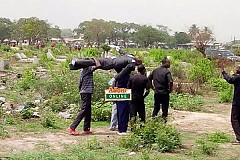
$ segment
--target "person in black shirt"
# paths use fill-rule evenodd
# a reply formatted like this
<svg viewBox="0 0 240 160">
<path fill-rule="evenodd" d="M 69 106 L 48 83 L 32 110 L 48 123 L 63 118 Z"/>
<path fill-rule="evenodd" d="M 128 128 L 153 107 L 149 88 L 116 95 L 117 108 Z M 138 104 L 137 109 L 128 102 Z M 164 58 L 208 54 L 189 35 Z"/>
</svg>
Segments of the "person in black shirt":
<svg viewBox="0 0 240 160">
<path fill-rule="evenodd" d="M 166 123 L 166 119 L 168 114 L 169 100 L 170 100 L 169 95 L 172 92 L 173 88 L 173 80 L 170 71 L 167 69 L 170 68 L 170 61 L 169 61 L 166 56 L 162 61 L 162 66 L 152 71 L 148 78 L 152 87 L 152 88 L 154 91 L 154 109 L 152 113 L 152 117 L 158 116 L 157 115 L 160 109 L 160 104 L 162 104 L 162 117 Z M 153 82 L 153 87 L 152 84 L 152 80 Z"/>
<path fill-rule="evenodd" d="M 149 94 L 150 90 L 150 84 L 148 78 L 145 76 L 146 72 L 144 65 L 140 65 L 139 64 L 138 69 L 139 74 L 138 74 L 131 76 L 128 82 L 127 88 L 132 89 L 132 100 L 130 104 L 130 118 L 131 120 L 134 116 L 134 121 L 136 121 L 137 112 L 139 114 L 140 122 L 145 122 L 146 112 L 145 114 L 145 109 L 144 98 Z M 145 88 L 146 90 L 145 95 L 144 92 Z"/>
<path fill-rule="evenodd" d="M 238 144 L 240 144 L 240 97 L 239 99 L 240 91 L 240 65 L 238 65 L 236 69 L 236 73 L 231 77 L 224 71 L 224 64 L 222 63 L 220 67 L 221 67 L 222 71 L 222 74 L 224 78 L 229 84 L 233 84 L 234 86 L 234 92 L 232 104 L 231 115 L 231 121 L 232 127 L 234 131 L 236 137 L 236 141 L 234 141 Z"/>
</svg>

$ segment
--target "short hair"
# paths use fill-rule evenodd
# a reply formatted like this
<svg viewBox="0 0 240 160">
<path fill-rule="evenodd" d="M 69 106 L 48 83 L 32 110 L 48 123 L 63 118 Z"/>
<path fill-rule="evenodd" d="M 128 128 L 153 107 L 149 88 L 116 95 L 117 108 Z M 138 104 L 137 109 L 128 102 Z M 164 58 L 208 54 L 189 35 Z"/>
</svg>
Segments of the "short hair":
<svg viewBox="0 0 240 160">
<path fill-rule="evenodd" d="M 164 57 L 162 61 L 161 60 L 162 64 L 168 63 L 166 62 L 169 62 L 169 59 L 166 57 Z"/>
<path fill-rule="evenodd" d="M 138 65 L 138 72 L 143 72 L 145 70 L 145 66 L 143 64 L 139 64 L 141 65 Z"/>
</svg>

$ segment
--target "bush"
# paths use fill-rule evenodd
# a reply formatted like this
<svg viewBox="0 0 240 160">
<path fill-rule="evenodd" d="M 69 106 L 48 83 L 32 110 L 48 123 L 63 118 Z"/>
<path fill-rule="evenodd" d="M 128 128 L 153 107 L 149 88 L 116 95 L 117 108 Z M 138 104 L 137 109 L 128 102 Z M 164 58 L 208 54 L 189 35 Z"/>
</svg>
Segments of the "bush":
<svg viewBox="0 0 240 160">
<path fill-rule="evenodd" d="M 223 143 L 230 142 L 231 138 L 231 137 L 223 132 L 214 132 L 216 133 L 211 133 L 207 134 L 208 140 L 215 143 Z"/>
<path fill-rule="evenodd" d="M 196 62 L 191 68 L 190 66 L 189 74 L 188 72 L 189 76 L 189 79 L 200 84 L 203 84 L 204 83 L 214 75 L 215 69 L 215 65 L 214 67 L 210 60 L 206 59 L 202 59 L 197 61 Z"/>
<path fill-rule="evenodd" d="M 20 112 L 21 114 L 23 119 L 28 119 L 32 118 L 33 112 L 34 111 L 30 108 L 26 108 L 28 109 L 24 109 Z"/>
<path fill-rule="evenodd" d="M 56 119 L 55 115 L 51 113 L 45 113 L 47 114 L 43 115 L 43 117 L 41 121 L 42 126 L 46 128 L 50 128 L 57 129 L 60 127 L 58 125 L 57 127 Z"/>
<path fill-rule="evenodd" d="M 159 150 L 162 152 L 169 151 L 179 147 L 181 144 L 180 136 L 178 132 L 173 128 L 169 126 L 165 126 L 164 129 L 159 132 L 158 133 L 156 137 L 156 142 L 158 145 Z"/>
<path fill-rule="evenodd" d="M 3 125 L 0 123 L 0 138 L 4 138 L 2 139 L 10 137 L 9 133 L 7 133 L 9 132 L 5 130 Z"/>
<path fill-rule="evenodd" d="M 134 134 L 129 134 L 131 135 L 120 138 L 119 143 L 120 146 L 124 148 L 128 148 L 134 151 L 138 151 L 139 150 L 142 143 L 141 137 Z"/>
<path fill-rule="evenodd" d="M 103 52 L 109 52 L 111 48 L 111 47 L 105 44 L 100 47 L 105 51 Z"/>
<path fill-rule="evenodd" d="M 221 91 L 219 95 L 220 97 L 220 103 L 228 103 L 232 101 L 233 95 L 233 85 L 228 85 L 228 88 L 225 89 Z"/>
<path fill-rule="evenodd" d="M 38 79 L 34 70 L 30 69 L 27 69 L 23 74 L 22 78 L 17 84 L 21 89 L 26 90 L 34 87 L 37 82 Z"/>
<path fill-rule="evenodd" d="M 58 112 L 63 110 L 67 108 L 67 106 L 66 102 L 65 102 L 63 97 L 61 96 L 52 96 L 51 99 L 47 100 L 45 106 L 46 104 L 46 107 L 52 108 L 50 109 L 54 112 Z"/>
<path fill-rule="evenodd" d="M 94 76 L 94 83 L 95 89 L 94 87 L 94 92 L 92 100 L 94 101 L 98 101 L 99 99 L 103 99 L 104 97 L 104 93 L 105 93 L 104 91 L 109 88 L 108 81 L 114 76 L 110 74 L 105 72 L 95 71 Z"/>
<path fill-rule="evenodd" d="M 110 121 L 111 117 L 111 110 L 112 106 L 111 103 L 107 103 L 102 100 L 98 100 L 100 101 L 94 102 L 92 104 L 92 120 L 95 121 Z"/>
<path fill-rule="evenodd" d="M 10 52 L 11 50 L 10 46 L 8 45 L 3 45 L 2 44 L 1 49 L 6 52 Z"/>
<path fill-rule="evenodd" d="M 87 141 L 87 149 L 92 150 L 102 149 L 101 145 L 97 138 L 95 137 L 92 139 Z"/>
<path fill-rule="evenodd" d="M 170 101 L 170 106 L 174 109 L 178 110 L 193 111 L 200 111 L 201 109 L 202 104 L 204 103 L 201 96 L 199 95 L 194 96 L 189 94 L 177 94 L 173 93 L 175 94 L 171 94 Z"/>
<path fill-rule="evenodd" d="M 86 55 L 84 56 L 89 57 L 99 57 L 101 53 L 95 48 L 87 48 L 86 53 Z"/>
<path fill-rule="evenodd" d="M 135 123 L 132 127 L 132 133 L 128 136 L 120 140 L 120 145 L 123 147 L 132 149 L 137 150 L 141 147 L 146 147 L 151 148 L 156 144 L 158 148 L 153 148 L 158 150 L 162 152 L 170 151 L 174 149 L 179 148 L 181 144 L 180 134 L 178 133 L 176 129 L 164 123 L 161 118 L 157 117 L 153 119 L 150 119 L 144 124 Z"/>
<path fill-rule="evenodd" d="M 205 83 L 207 87 L 213 88 L 213 89 L 218 91 L 222 91 L 228 88 L 229 88 L 229 84 L 222 78 L 211 77 L 206 83 Z"/>
<path fill-rule="evenodd" d="M 200 140 L 197 140 L 198 147 L 202 152 L 204 154 L 209 155 L 213 155 L 216 151 L 218 147 L 217 145 L 211 142 L 207 141 L 203 139 L 198 139 Z"/>
</svg>

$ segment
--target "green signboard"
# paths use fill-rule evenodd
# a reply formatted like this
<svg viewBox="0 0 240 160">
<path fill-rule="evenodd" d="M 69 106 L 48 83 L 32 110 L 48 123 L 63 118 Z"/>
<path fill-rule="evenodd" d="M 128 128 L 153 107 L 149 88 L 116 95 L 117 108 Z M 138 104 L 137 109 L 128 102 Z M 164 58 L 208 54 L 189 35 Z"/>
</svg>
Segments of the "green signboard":
<svg viewBox="0 0 240 160">
<path fill-rule="evenodd" d="M 131 100 L 132 98 L 131 89 L 120 88 L 114 87 L 116 88 L 111 88 L 111 87 L 107 90 L 105 90 L 105 101 L 122 101 Z"/>
</svg>

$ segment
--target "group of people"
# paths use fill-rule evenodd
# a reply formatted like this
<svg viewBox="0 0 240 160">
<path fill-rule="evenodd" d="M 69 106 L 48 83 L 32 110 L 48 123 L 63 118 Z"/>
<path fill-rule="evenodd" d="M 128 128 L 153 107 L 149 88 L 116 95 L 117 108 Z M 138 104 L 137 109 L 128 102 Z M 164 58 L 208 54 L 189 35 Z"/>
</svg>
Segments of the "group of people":
<svg viewBox="0 0 240 160">
<path fill-rule="evenodd" d="M 89 134 L 93 133 L 90 129 L 91 123 L 91 98 L 94 89 L 93 76 L 93 72 L 97 69 L 109 70 L 114 69 L 117 73 L 117 75 L 109 81 L 109 85 L 120 88 L 128 88 L 132 90 L 132 98 L 131 102 L 127 101 L 117 101 L 113 103 L 111 123 L 110 130 L 118 130 L 118 134 L 122 135 L 126 134 L 129 120 L 129 118 L 136 122 L 137 113 L 141 122 L 145 122 L 146 118 L 144 99 L 149 94 L 151 87 L 154 91 L 154 108 L 152 113 L 152 117 L 157 116 L 160 109 L 160 103 L 162 106 L 162 117 L 165 122 L 167 121 L 169 102 L 169 95 L 173 89 L 173 80 L 170 72 L 168 69 L 170 66 L 170 61 L 165 57 L 162 61 L 162 65 L 152 71 L 150 75 L 146 78 L 146 70 L 140 59 L 132 55 L 127 54 L 119 48 L 116 49 L 120 54 L 120 56 L 105 58 L 92 58 L 73 61 L 69 64 L 71 70 L 83 69 L 80 75 L 79 88 L 82 106 L 80 111 L 76 118 L 67 130 L 71 135 L 78 135 L 80 134 L 75 130 L 84 117 L 83 134 Z M 231 114 L 231 123 L 237 140 L 233 143 L 240 144 L 240 97 L 239 99 L 240 91 L 240 65 L 237 65 L 236 72 L 233 76 L 229 76 L 224 69 L 224 65 L 222 62 L 221 66 L 223 77 L 229 83 L 234 85 L 234 93 Z M 131 72 L 135 70 L 136 66 L 139 74 L 131 75 Z"/>
<path fill-rule="evenodd" d="M 153 117 L 157 116 L 160 109 L 160 104 L 162 104 L 162 118 L 166 121 L 168 113 L 169 101 L 169 95 L 172 91 L 173 83 L 172 77 L 170 72 L 168 69 L 170 66 L 170 62 L 167 58 L 163 58 L 161 67 L 156 68 L 147 78 L 146 75 L 146 70 L 141 60 L 137 57 L 126 53 L 119 48 L 115 48 L 120 54 L 119 56 L 107 58 L 88 58 L 76 60 L 72 60 L 69 65 L 71 70 L 75 70 L 82 69 L 80 76 L 79 87 L 82 105 L 79 113 L 74 121 L 67 130 L 70 134 L 75 135 L 79 135 L 79 133 L 75 130 L 83 118 L 85 118 L 83 128 L 83 134 L 90 134 L 93 132 L 90 130 L 91 116 L 91 96 L 93 93 L 94 88 L 93 79 L 93 72 L 97 69 L 107 70 L 114 69 L 118 74 L 110 80 L 109 83 L 112 87 L 124 88 L 128 88 L 132 90 L 132 98 L 131 102 L 127 101 L 118 101 L 114 102 L 112 121 L 113 122 L 111 125 L 110 130 L 118 130 L 118 134 L 122 135 L 126 134 L 128 126 L 129 118 L 135 120 L 138 113 L 141 122 L 145 122 L 146 118 L 144 99 L 149 93 L 151 87 L 154 91 L 154 109 L 152 115 Z M 136 67 L 139 73 L 131 76 L 131 72 L 135 70 Z"/>
</svg>

